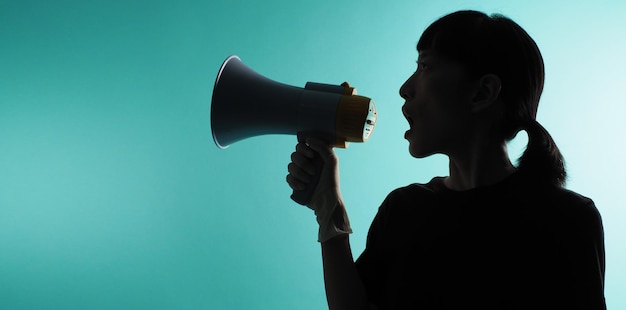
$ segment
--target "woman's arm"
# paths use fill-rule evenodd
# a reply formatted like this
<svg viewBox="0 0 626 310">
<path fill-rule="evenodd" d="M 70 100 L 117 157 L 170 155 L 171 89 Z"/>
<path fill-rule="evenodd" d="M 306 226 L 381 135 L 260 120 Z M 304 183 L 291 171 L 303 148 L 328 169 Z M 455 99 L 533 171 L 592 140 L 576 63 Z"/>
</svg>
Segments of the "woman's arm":
<svg viewBox="0 0 626 310">
<path fill-rule="evenodd" d="M 321 244 L 323 262 L 325 286 L 327 299 L 330 310 L 345 309 L 357 309 L 362 310 L 375 308 L 369 306 L 364 286 L 360 278 L 355 265 L 349 241 L 349 235 L 345 234 L 333 238 Z"/>
<path fill-rule="evenodd" d="M 350 225 L 339 187 L 339 178 L 338 159 L 331 146 L 318 139 L 311 138 L 305 143 L 299 143 L 291 157 L 292 161 L 289 165 L 288 170 L 287 183 L 295 190 L 305 190 L 314 178 L 316 173 L 320 173 L 318 182 L 311 199 L 307 206 L 314 210 L 320 227 L 318 236 L 318 240 L 321 244 L 326 292 L 329 309 L 334 310 L 354 309 L 363 310 L 369 309 L 365 289 L 356 268 L 349 241 Z M 315 167 L 319 165 L 320 161 L 323 165 L 322 171 L 317 172 Z"/>
</svg>

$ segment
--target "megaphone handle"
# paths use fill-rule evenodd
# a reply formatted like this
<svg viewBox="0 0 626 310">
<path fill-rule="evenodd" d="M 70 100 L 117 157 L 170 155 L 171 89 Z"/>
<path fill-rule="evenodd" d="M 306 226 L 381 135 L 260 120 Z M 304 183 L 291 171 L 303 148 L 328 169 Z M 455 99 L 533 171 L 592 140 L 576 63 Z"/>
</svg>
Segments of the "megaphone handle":
<svg viewBox="0 0 626 310">
<path fill-rule="evenodd" d="M 309 203 L 318 184 L 319 180 L 324 164 L 319 155 L 316 152 L 312 160 L 315 166 L 315 174 L 312 179 L 304 190 L 294 190 L 291 196 L 291 199 L 300 204 L 305 205 Z M 300 132 L 297 135 L 299 142 L 304 142 L 306 135 Z"/>
</svg>

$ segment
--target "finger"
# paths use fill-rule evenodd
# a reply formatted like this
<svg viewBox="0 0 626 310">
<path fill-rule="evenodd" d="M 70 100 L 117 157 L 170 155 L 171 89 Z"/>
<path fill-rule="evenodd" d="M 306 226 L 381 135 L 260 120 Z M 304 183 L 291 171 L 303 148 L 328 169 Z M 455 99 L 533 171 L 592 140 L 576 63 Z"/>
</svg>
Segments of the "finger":
<svg viewBox="0 0 626 310">
<path fill-rule="evenodd" d="M 313 159 L 305 157 L 302 153 L 297 152 L 293 152 L 291 156 L 291 161 L 296 165 L 309 174 L 312 175 L 316 174 L 316 170 L 314 164 L 310 161 Z"/>
<path fill-rule="evenodd" d="M 298 143 L 296 146 L 296 152 L 303 153 L 301 154 L 305 156 L 308 158 L 314 158 L 315 156 L 315 151 L 314 151 L 308 146 L 304 143 Z"/>
<path fill-rule="evenodd" d="M 307 183 L 307 184 L 311 181 L 312 177 L 313 176 L 295 164 L 291 162 L 288 166 L 288 171 L 290 175 L 294 178 L 303 183 Z"/>
<path fill-rule="evenodd" d="M 328 143 L 318 138 L 312 137 L 310 137 L 306 140 L 308 145 L 313 151 L 317 152 L 320 156 L 325 162 L 330 158 L 334 156 L 334 153 L 331 145 L 328 145 Z"/>
<path fill-rule="evenodd" d="M 303 190 L 306 188 L 306 184 L 302 182 L 295 178 L 292 174 L 288 174 L 286 177 L 286 181 L 290 187 L 294 190 Z"/>
</svg>

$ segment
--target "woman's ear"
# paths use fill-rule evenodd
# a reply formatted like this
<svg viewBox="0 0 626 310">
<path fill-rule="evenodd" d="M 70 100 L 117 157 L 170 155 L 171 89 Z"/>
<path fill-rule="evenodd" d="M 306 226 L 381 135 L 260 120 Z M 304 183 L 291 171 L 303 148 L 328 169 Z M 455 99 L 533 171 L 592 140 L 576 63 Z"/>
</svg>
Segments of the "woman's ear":
<svg viewBox="0 0 626 310">
<path fill-rule="evenodd" d="M 479 112 L 489 107 L 498 100 L 500 94 L 501 88 L 501 80 L 497 75 L 493 74 L 486 74 L 480 78 L 477 82 L 474 96 L 472 99 L 472 112 Z"/>
</svg>

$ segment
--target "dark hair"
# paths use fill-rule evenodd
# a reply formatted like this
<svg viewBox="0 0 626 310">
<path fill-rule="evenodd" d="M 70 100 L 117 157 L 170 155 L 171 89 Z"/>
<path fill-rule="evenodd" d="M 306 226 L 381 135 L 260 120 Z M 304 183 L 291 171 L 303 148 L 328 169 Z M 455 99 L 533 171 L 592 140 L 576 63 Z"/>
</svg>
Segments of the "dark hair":
<svg viewBox="0 0 626 310">
<path fill-rule="evenodd" d="M 520 130 L 525 130 L 528 135 L 528 145 L 517 163 L 518 172 L 534 176 L 539 181 L 544 181 L 563 186 L 566 178 L 564 159 L 554 141 L 546 129 L 535 120 L 539 101 L 543 89 L 544 77 L 544 66 L 541 54 L 534 40 L 516 23 L 507 17 L 496 14 L 489 16 L 481 12 L 473 11 L 458 11 L 445 16 L 432 23 L 423 33 L 417 45 L 418 51 L 430 49 L 446 59 L 459 63 L 465 67 L 472 78 L 479 78 L 485 74 L 496 74 L 502 82 L 500 97 L 505 104 L 503 120 L 496 132 L 504 141 L 511 141 Z"/>
</svg>

